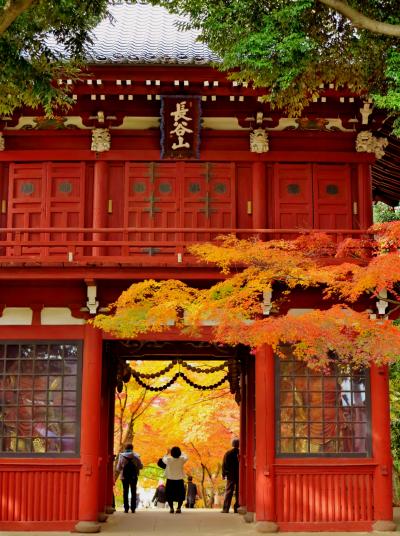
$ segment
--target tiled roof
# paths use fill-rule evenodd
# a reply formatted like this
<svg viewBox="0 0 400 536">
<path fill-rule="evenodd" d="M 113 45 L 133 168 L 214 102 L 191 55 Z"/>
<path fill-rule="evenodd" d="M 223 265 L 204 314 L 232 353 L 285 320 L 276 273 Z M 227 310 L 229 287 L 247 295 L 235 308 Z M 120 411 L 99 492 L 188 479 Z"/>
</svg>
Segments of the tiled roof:
<svg viewBox="0 0 400 536">
<path fill-rule="evenodd" d="M 139 0 L 134 4 L 128 4 L 122 3 L 111 6 L 110 10 L 113 20 L 104 20 L 93 30 L 93 44 L 87 48 L 87 58 L 90 62 L 108 64 L 116 63 L 123 64 L 167 64 L 204 65 L 218 60 L 217 56 L 211 52 L 205 44 L 196 41 L 199 32 L 193 31 L 180 31 L 177 26 L 178 21 L 186 21 L 183 17 L 172 15 L 163 8 L 149 5 Z"/>
</svg>

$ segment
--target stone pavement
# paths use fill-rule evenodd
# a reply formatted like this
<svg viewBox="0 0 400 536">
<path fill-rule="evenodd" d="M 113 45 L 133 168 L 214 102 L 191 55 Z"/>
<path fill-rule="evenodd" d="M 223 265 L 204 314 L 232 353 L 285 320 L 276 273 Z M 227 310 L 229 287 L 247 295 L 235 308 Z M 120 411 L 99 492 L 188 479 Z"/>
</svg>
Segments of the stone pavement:
<svg viewBox="0 0 400 536">
<path fill-rule="evenodd" d="M 232 514 L 222 514 L 217 510 L 212 511 L 199 509 L 189 510 L 183 509 L 182 514 L 170 514 L 168 510 L 150 509 L 152 510 L 139 510 L 134 514 L 129 514 L 119 511 L 110 516 L 106 522 L 101 524 L 101 534 L 109 536 L 148 536 L 157 534 L 161 536 L 187 535 L 216 536 L 255 536 L 259 534 L 255 528 L 255 524 L 246 524 L 241 516 Z M 27 536 L 71 536 L 69 532 L 20 532 L 0 532 L 0 536 L 17 536 L 23 534 Z M 335 533 L 323 533 L 323 536 L 366 536 L 372 533 L 362 532 L 353 533 L 337 532 Z M 322 533 L 292 533 L 286 532 L 284 536 L 315 536 Z M 400 536 L 400 531 L 395 532 L 376 532 L 375 535 Z M 400 523 L 400 511 L 396 507 L 395 512 L 395 520 Z"/>
</svg>

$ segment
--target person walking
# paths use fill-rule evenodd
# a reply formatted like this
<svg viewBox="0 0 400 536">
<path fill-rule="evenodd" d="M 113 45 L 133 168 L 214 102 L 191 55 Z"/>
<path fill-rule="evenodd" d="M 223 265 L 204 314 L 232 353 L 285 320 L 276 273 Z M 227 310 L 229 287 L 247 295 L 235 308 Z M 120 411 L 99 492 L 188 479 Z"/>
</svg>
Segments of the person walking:
<svg viewBox="0 0 400 536">
<path fill-rule="evenodd" d="M 232 448 L 225 453 L 222 466 L 222 476 L 226 481 L 226 487 L 222 513 L 229 513 L 233 494 L 235 494 L 234 512 L 237 513 L 239 506 L 239 439 L 233 439 L 232 444 Z"/>
<path fill-rule="evenodd" d="M 125 447 L 125 451 L 120 454 L 118 460 L 116 468 L 116 476 L 115 480 L 120 476 L 123 488 L 123 493 L 124 509 L 125 513 L 129 513 L 129 489 L 131 494 L 131 500 L 130 507 L 132 513 L 135 513 L 137 501 L 137 483 L 140 470 L 144 467 L 140 459 L 140 455 L 134 452 L 132 443 L 128 443 Z"/>
<path fill-rule="evenodd" d="M 174 513 L 174 502 L 178 502 L 176 513 L 180 515 L 182 505 L 185 498 L 184 473 L 183 467 L 188 459 L 186 455 L 182 453 L 180 447 L 174 446 L 173 448 L 167 451 L 167 453 L 162 460 L 165 465 L 166 489 L 166 498 L 170 508 L 170 513 Z"/>
<path fill-rule="evenodd" d="M 194 508 L 197 496 L 198 496 L 197 487 L 195 483 L 193 483 L 193 478 L 192 476 L 188 476 L 187 490 L 186 495 L 186 508 Z"/>
</svg>

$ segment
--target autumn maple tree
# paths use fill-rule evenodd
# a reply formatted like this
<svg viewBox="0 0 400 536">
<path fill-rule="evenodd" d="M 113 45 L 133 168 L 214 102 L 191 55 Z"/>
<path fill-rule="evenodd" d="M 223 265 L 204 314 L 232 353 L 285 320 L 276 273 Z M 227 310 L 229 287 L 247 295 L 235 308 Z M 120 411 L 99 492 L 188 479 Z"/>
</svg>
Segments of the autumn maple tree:
<svg viewBox="0 0 400 536">
<path fill-rule="evenodd" d="M 198 289 L 176 280 L 159 281 L 147 280 L 131 285 L 110 308 L 109 314 L 98 315 L 93 321 L 96 326 L 119 337 L 134 337 L 141 333 L 166 331 L 172 324 L 178 329 L 199 334 L 205 323 L 212 324 L 210 337 L 215 341 L 234 345 L 240 343 L 254 348 L 267 343 L 279 353 L 280 344 L 291 344 L 296 357 L 316 368 L 327 368 L 332 361 L 358 366 L 368 366 L 372 363 L 383 364 L 393 362 L 400 353 L 400 331 L 392 323 L 400 306 L 398 284 L 400 280 L 400 221 L 376 225 L 364 239 L 347 239 L 337 245 L 329 236 L 314 231 L 292 240 L 272 240 L 264 243 L 256 239 L 241 240 L 231 236 L 221 237 L 217 242 L 192 245 L 189 251 L 204 263 L 213 263 L 222 271 L 224 278 L 206 289 Z M 311 290 L 316 297 L 314 309 L 300 316 L 291 316 L 292 296 L 301 289 Z M 389 305 L 388 310 L 377 318 L 375 305 L 378 299 Z M 265 297 L 272 295 L 268 317 L 262 314 Z"/>
</svg>

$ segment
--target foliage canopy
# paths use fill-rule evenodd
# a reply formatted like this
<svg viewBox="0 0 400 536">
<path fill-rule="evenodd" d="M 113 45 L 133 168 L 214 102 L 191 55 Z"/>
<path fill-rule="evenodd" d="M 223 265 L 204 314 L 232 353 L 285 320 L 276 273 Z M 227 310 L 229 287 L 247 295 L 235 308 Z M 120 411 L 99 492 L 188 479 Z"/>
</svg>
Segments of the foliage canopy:
<svg viewBox="0 0 400 536">
<path fill-rule="evenodd" d="M 215 341 L 234 345 L 240 343 L 255 347 L 266 343 L 278 350 L 281 343 L 293 345 L 295 355 L 316 369 L 329 367 L 330 362 L 339 358 L 342 365 L 369 366 L 372 362 L 383 364 L 395 361 L 400 353 L 400 331 L 389 318 L 371 319 L 367 308 L 375 309 L 377 298 L 389 305 L 392 315 L 397 316 L 400 305 L 399 283 L 400 279 L 400 221 L 374 225 L 374 239 L 347 239 L 337 245 L 329 236 L 319 233 L 303 235 L 294 240 L 274 240 L 263 242 L 256 240 L 240 240 L 232 236 L 222 237 L 219 242 L 198 244 L 191 247 L 191 252 L 202 261 L 217 265 L 225 275 L 224 279 L 205 289 L 196 289 L 176 280 L 160 281 L 148 280 L 132 285 L 110 308 L 110 314 L 97 316 L 93 321 L 96 326 L 119 337 L 134 337 L 147 331 L 162 332 L 174 325 L 178 329 L 199 333 L 205 324 L 212 325 L 212 337 Z M 290 296 L 300 289 L 311 289 L 321 307 L 299 316 L 290 315 Z M 268 305 L 271 291 L 270 317 L 263 316 L 263 306 Z"/>
<path fill-rule="evenodd" d="M 0 114 L 4 115 L 11 114 L 16 107 L 25 105 L 35 108 L 42 105 L 46 114 L 51 114 L 56 106 L 68 107 L 72 102 L 68 97 L 68 86 L 59 86 L 54 83 L 59 79 L 76 79 L 79 75 L 83 57 L 84 45 L 90 41 L 90 31 L 106 16 L 110 2 L 106 0 L 24 0 L 0 0 Z"/>
<path fill-rule="evenodd" d="M 349 87 L 353 91 L 373 97 L 376 104 L 395 113 L 400 112 L 400 13 L 397 0 L 237 0 L 233 1 L 215 0 L 150 0 L 154 4 L 161 5 L 173 12 L 189 15 L 190 21 L 183 26 L 198 28 L 201 33 L 200 39 L 222 58 L 222 69 L 234 70 L 233 78 L 240 81 L 251 82 L 256 86 L 270 88 L 270 93 L 265 97 L 274 105 L 285 108 L 291 116 L 300 114 L 302 110 L 321 91 L 320 84 L 332 84 L 337 88 Z"/>
</svg>

